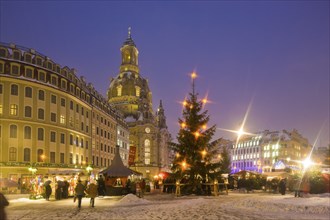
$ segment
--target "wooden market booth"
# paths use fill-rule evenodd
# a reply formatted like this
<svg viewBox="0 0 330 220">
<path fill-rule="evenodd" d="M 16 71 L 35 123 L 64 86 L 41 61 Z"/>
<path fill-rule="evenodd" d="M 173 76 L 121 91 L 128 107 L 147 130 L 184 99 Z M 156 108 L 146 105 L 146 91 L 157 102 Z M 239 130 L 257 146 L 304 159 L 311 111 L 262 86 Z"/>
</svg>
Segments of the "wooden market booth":
<svg viewBox="0 0 330 220">
<path fill-rule="evenodd" d="M 142 177 L 142 174 L 136 171 L 130 169 L 124 165 L 120 156 L 119 151 L 119 146 L 116 146 L 116 150 L 114 158 L 112 161 L 110 166 L 100 172 L 99 174 L 103 174 L 105 178 L 106 195 L 111 195 L 109 196 L 118 195 L 122 195 L 127 194 L 126 185 L 126 184 L 129 178 L 132 183 L 133 183 L 136 178 Z"/>
</svg>

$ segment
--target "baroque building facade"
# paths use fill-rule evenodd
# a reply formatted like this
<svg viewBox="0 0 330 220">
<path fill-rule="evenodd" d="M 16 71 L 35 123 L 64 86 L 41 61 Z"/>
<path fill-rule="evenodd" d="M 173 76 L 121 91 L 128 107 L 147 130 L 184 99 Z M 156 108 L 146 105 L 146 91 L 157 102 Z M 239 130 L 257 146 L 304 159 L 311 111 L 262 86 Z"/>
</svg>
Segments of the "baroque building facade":
<svg viewBox="0 0 330 220">
<path fill-rule="evenodd" d="M 128 37 L 121 47 L 121 64 L 119 69 L 119 73 L 116 77 L 111 79 L 110 85 L 108 91 L 108 101 L 123 113 L 125 120 L 128 125 L 129 129 L 130 152 L 129 165 L 132 169 L 142 173 L 144 177 L 151 178 L 156 175 L 161 171 L 165 171 L 169 170 L 170 162 L 170 154 L 168 146 L 171 136 L 167 129 L 166 120 L 162 101 L 160 101 L 157 111 L 153 112 L 152 93 L 148 84 L 148 80 L 142 77 L 140 73 L 138 61 L 139 52 L 129 30 Z"/>
<path fill-rule="evenodd" d="M 267 130 L 260 132 L 258 132 L 254 135 L 247 135 L 240 137 L 239 141 L 232 145 L 231 153 L 232 171 L 233 173 L 243 170 L 255 171 L 261 173 L 265 173 L 280 170 L 284 170 L 285 168 L 298 169 L 302 164 L 298 162 L 307 158 L 312 149 L 306 137 L 305 138 L 294 129 L 291 131 L 284 130 L 280 131 L 271 131 Z"/>
<path fill-rule="evenodd" d="M 60 174 L 71 174 L 84 172 L 88 165 L 93 166 L 95 175 L 100 170 L 110 165 L 115 153 L 117 141 L 117 130 L 118 126 L 128 138 L 128 127 L 121 114 L 101 95 L 96 91 L 91 83 L 87 83 L 83 77 L 78 78 L 75 70 L 67 67 L 62 67 L 47 57 L 34 50 L 12 44 L 0 43 L 0 155 L 1 177 L 28 184 L 32 175 L 50 176 Z M 128 140 L 126 144 L 122 144 L 121 154 L 124 162 L 128 160 Z M 27 169 L 33 167 L 38 169 L 33 174 Z"/>
</svg>

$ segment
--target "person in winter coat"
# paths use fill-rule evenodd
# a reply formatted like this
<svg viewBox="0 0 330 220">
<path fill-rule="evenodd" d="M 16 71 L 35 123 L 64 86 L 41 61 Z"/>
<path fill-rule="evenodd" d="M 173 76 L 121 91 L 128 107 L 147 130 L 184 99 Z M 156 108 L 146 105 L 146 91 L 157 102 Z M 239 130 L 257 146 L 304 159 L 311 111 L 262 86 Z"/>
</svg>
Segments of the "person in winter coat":
<svg viewBox="0 0 330 220">
<path fill-rule="evenodd" d="M 8 201 L 2 193 L 0 191 L 0 219 L 3 220 L 7 220 L 7 216 L 5 211 L 5 207 L 9 205 L 9 202 Z"/>
<path fill-rule="evenodd" d="M 81 208 L 81 203 L 82 199 L 85 194 L 85 187 L 82 183 L 81 180 L 78 180 L 78 182 L 75 188 L 75 192 L 76 196 L 78 199 L 78 208 Z"/>
<path fill-rule="evenodd" d="M 146 188 L 146 183 L 144 179 L 142 179 L 141 183 L 140 181 L 141 194 L 141 198 L 145 197 L 144 196 L 144 195 Z"/>
<path fill-rule="evenodd" d="M 47 184 L 45 187 L 45 192 L 46 200 L 49 201 L 50 196 L 52 193 L 52 189 L 50 185 L 51 184 Z"/>
<path fill-rule="evenodd" d="M 279 190 L 282 195 L 285 195 L 286 187 L 286 179 L 281 179 L 279 183 Z"/>
<path fill-rule="evenodd" d="M 95 196 L 96 197 L 98 192 L 98 188 L 96 184 L 93 182 L 91 182 L 86 191 L 90 198 L 90 203 L 91 207 L 94 207 L 95 200 Z"/>
</svg>

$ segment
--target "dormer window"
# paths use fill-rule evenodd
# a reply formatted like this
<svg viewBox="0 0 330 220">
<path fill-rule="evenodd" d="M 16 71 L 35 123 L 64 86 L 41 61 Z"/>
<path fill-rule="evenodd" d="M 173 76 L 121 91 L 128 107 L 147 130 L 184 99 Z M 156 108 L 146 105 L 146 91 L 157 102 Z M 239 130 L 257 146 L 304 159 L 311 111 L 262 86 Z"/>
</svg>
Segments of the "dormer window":
<svg viewBox="0 0 330 220">
<path fill-rule="evenodd" d="M 122 85 L 118 85 L 120 86 L 117 86 L 117 96 L 122 96 Z"/>
</svg>

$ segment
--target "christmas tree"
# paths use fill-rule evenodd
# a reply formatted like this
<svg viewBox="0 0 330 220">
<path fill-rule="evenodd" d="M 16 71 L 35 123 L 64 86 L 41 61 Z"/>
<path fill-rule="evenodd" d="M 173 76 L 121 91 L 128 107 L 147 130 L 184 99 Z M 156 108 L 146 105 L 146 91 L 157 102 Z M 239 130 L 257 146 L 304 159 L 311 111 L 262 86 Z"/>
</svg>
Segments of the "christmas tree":
<svg viewBox="0 0 330 220">
<path fill-rule="evenodd" d="M 201 181 L 210 181 L 215 178 L 219 171 L 220 163 L 211 163 L 211 160 L 214 160 L 218 156 L 216 146 L 218 141 L 211 141 L 216 129 L 216 126 L 209 127 L 207 125 L 210 119 L 207 110 L 204 110 L 204 105 L 208 102 L 207 99 L 198 100 L 198 93 L 195 93 L 195 85 L 194 83 L 196 76 L 195 72 L 191 75 L 192 79 L 192 92 L 189 93 L 189 97 L 183 102 L 183 109 L 182 118 L 179 118 L 180 129 L 177 135 L 177 143 L 172 142 L 171 145 L 175 153 L 172 170 L 178 180 L 180 180 L 189 186 L 185 192 L 194 193 L 199 188 Z"/>
</svg>

